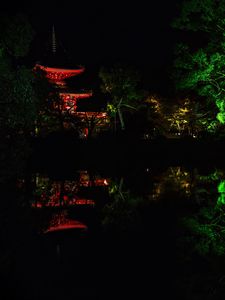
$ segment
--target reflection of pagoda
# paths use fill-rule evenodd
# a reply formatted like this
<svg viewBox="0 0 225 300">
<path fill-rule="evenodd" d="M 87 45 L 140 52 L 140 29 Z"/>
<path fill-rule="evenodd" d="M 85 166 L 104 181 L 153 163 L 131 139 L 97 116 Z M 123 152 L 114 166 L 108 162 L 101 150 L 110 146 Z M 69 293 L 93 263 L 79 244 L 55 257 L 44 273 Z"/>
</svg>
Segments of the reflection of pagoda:
<svg viewBox="0 0 225 300">
<path fill-rule="evenodd" d="M 92 91 L 83 89 L 81 90 L 77 90 L 69 88 L 68 87 L 65 80 L 72 78 L 78 75 L 83 73 L 86 69 L 82 66 L 78 66 L 71 68 L 71 66 L 67 67 L 67 63 L 61 59 L 56 50 L 57 46 L 56 41 L 54 26 L 53 25 L 52 33 L 51 50 L 51 54 L 46 61 L 39 64 L 36 64 L 36 68 L 39 68 L 44 71 L 48 80 L 56 87 L 63 102 L 62 107 L 62 112 L 67 113 L 71 115 L 75 115 L 81 119 L 81 121 L 87 121 L 88 117 L 89 119 L 94 117 L 98 119 L 102 119 L 108 121 L 107 114 L 104 112 L 82 111 L 77 110 L 77 104 L 78 100 L 88 98 L 92 99 L 93 94 Z M 88 128 L 84 131 L 87 132 Z"/>
<path fill-rule="evenodd" d="M 74 229 L 79 230 L 87 231 L 88 228 L 87 225 L 79 221 L 68 218 L 67 213 L 68 215 L 67 211 L 62 211 L 53 215 L 53 216 L 47 229 L 44 233 L 57 232 L 61 231 Z"/>
<path fill-rule="evenodd" d="M 35 186 L 34 197 L 33 201 L 30 205 L 34 208 L 50 207 L 52 208 L 65 207 L 90 207 L 94 208 L 96 202 L 90 194 L 87 194 L 84 192 L 92 189 L 96 191 L 96 189 L 101 188 L 103 190 L 109 186 L 110 180 L 107 178 L 103 178 L 99 175 L 96 174 L 91 176 L 87 171 L 78 171 L 78 178 L 73 180 L 61 180 L 63 181 L 52 180 L 49 178 L 44 176 L 36 175 L 35 182 Z"/>
</svg>

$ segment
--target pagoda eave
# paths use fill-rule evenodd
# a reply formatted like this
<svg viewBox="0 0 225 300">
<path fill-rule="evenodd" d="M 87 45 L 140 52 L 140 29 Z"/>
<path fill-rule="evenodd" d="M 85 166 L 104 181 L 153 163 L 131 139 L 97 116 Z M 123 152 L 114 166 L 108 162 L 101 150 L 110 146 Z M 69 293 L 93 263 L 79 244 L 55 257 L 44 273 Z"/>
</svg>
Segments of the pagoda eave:
<svg viewBox="0 0 225 300">
<path fill-rule="evenodd" d="M 77 99 L 88 98 L 92 96 L 94 94 L 91 92 L 87 93 L 60 93 L 60 96 L 64 98 L 66 97 Z"/>
<path fill-rule="evenodd" d="M 102 112 L 86 111 L 87 112 L 83 111 L 76 111 L 76 114 L 81 117 L 83 116 L 84 117 L 86 116 L 91 117 L 95 117 L 100 119 L 104 118 L 102 119 L 108 118 L 108 116 L 107 112 Z"/>
<path fill-rule="evenodd" d="M 66 69 L 50 67 L 37 64 L 36 64 L 35 68 L 37 69 L 39 68 L 44 71 L 46 72 L 46 77 L 50 80 L 54 82 L 58 82 L 62 81 L 67 78 L 75 76 L 84 72 L 86 68 L 82 67 L 75 69 Z"/>
<path fill-rule="evenodd" d="M 47 71 L 52 72 L 57 72 L 62 73 L 60 72 L 67 73 L 80 73 L 85 71 L 85 69 L 86 68 L 82 67 L 75 69 L 60 68 L 52 67 L 45 66 L 38 64 L 36 64 L 36 68 L 38 68 L 38 67 Z"/>
</svg>

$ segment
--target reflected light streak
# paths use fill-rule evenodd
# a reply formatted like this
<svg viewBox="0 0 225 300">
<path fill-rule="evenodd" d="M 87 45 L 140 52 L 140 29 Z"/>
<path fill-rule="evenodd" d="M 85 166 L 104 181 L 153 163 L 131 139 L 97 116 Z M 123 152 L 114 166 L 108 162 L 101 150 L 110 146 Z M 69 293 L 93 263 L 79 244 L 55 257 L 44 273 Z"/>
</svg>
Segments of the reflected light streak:
<svg viewBox="0 0 225 300">
<path fill-rule="evenodd" d="M 89 228 L 86 225 L 78 221 L 72 220 L 67 220 L 66 223 L 60 224 L 58 224 L 54 226 L 50 226 L 45 232 L 46 233 L 52 232 L 65 230 L 72 229 L 82 229 L 86 230 Z"/>
</svg>

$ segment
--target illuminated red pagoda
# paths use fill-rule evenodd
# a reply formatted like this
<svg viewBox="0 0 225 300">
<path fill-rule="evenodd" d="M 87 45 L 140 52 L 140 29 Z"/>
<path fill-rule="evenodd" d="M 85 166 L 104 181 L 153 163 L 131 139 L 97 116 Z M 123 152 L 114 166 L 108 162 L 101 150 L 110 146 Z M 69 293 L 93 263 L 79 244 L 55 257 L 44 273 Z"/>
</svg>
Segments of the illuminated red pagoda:
<svg viewBox="0 0 225 300">
<path fill-rule="evenodd" d="M 93 118 L 97 118 L 99 120 L 103 120 L 103 122 L 98 122 L 102 124 L 108 122 L 108 117 L 106 112 L 81 111 L 77 111 L 77 100 L 91 98 L 93 95 L 92 91 L 90 91 L 83 89 L 79 91 L 67 87 L 66 80 L 69 78 L 71 78 L 81 74 L 86 70 L 83 66 L 77 66 L 73 68 L 66 68 L 64 64 L 64 66 L 59 66 L 59 62 L 56 55 L 56 43 L 55 30 L 53 25 L 52 34 L 52 47 L 51 56 L 53 60 L 46 63 L 36 64 L 35 68 L 38 68 L 44 71 L 48 80 L 57 88 L 60 96 L 63 101 L 62 111 L 70 114 L 75 115 L 80 118 L 81 121 L 89 123 L 89 120 L 93 120 Z M 84 136 L 88 136 L 88 128 L 84 128 Z"/>
<path fill-rule="evenodd" d="M 62 109 L 65 110 L 70 110 L 70 113 L 74 113 L 76 110 L 77 105 L 76 104 L 78 99 L 84 98 L 88 98 L 92 96 L 92 92 L 88 91 L 83 92 L 69 91 L 66 85 L 66 84 L 65 80 L 69 78 L 73 77 L 82 73 L 86 70 L 83 66 L 78 66 L 74 68 L 70 68 L 60 67 L 57 66 L 58 63 L 56 55 L 56 43 L 55 30 L 53 25 L 52 34 L 52 57 L 54 60 L 54 62 L 48 62 L 48 64 L 54 64 L 54 66 L 50 65 L 42 64 L 36 64 L 36 68 L 39 68 L 44 71 L 48 80 L 58 88 L 60 89 L 59 94 L 62 99 L 63 99 L 64 105 Z"/>
</svg>

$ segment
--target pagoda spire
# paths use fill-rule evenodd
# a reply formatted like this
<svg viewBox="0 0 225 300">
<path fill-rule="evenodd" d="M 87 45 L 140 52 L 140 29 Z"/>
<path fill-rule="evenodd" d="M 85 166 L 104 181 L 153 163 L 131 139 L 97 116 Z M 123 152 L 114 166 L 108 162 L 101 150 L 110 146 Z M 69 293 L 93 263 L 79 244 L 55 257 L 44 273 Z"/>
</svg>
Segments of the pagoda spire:
<svg viewBox="0 0 225 300">
<path fill-rule="evenodd" d="M 52 29 L 52 50 L 53 54 L 56 54 L 56 38 L 55 31 L 55 27 L 53 24 Z"/>
</svg>

